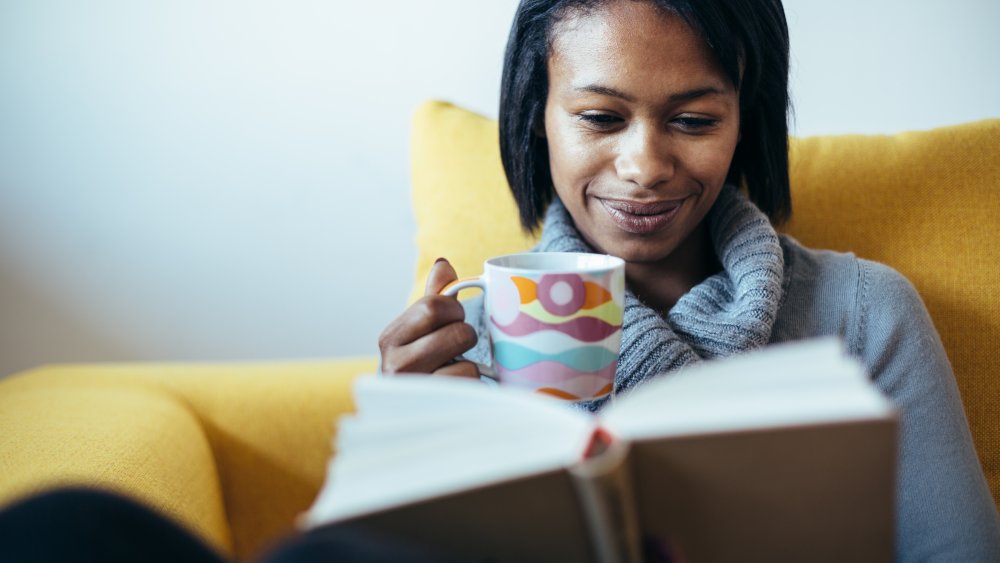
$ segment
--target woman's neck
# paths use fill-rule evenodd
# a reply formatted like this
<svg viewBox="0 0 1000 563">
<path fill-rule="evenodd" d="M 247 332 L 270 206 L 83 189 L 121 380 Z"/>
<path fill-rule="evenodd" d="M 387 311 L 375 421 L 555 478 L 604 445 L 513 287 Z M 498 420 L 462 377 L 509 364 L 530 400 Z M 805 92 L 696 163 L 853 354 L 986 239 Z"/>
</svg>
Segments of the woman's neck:
<svg viewBox="0 0 1000 563">
<path fill-rule="evenodd" d="M 705 221 L 671 254 L 658 262 L 626 263 L 626 276 L 629 288 L 643 303 L 664 315 L 674 306 L 681 297 L 702 281 L 722 269 L 715 252 Z"/>
</svg>

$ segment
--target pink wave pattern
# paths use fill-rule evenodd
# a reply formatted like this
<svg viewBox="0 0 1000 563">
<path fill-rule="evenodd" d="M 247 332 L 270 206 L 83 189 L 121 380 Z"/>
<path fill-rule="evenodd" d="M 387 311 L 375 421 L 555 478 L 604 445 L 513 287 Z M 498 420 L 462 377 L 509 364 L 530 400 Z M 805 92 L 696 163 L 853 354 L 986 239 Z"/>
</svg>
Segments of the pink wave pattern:
<svg viewBox="0 0 1000 563">
<path fill-rule="evenodd" d="M 505 384 L 509 383 L 514 386 L 537 387 L 541 384 L 550 386 L 557 385 L 561 387 L 564 382 L 583 377 L 596 378 L 606 383 L 613 380 L 617 361 L 602 369 L 592 372 L 582 372 L 554 361 L 542 361 L 517 370 L 509 370 L 500 365 L 498 366 Z"/>
<path fill-rule="evenodd" d="M 604 339 L 620 330 L 620 326 L 614 326 L 594 317 L 578 317 L 562 323 L 548 323 L 541 321 L 519 312 L 517 316 L 511 324 L 503 325 L 497 322 L 495 318 L 491 317 L 492 323 L 500 330 L 509 336 L 522 336 L 542 330 L 556 330 L 584 342 L 596 342 Z"/>
</svg>

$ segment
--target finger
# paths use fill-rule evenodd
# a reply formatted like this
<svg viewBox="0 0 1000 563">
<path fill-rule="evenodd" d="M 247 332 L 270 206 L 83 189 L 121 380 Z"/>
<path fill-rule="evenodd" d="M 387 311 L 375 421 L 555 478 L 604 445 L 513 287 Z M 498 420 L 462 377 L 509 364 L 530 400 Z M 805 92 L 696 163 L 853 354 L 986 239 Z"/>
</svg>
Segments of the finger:
<svg viewBox="0 0 1000 563">
<path fill-rule="evenodd" d="M 388 353 L 383 353 L 382 372 L 389 373 L 409 372 L 416 373 L 430 373 L 452 362 L 454 358 L 471 349 L 478 339 L 473 326 L 463 322 L 456 322 L 445 326 L 406 345 L 394 348 Z"/>
<path fill-rule="evenodd" d="M 480 375 L 477 367 L 474 363 L 466 361 L 460 361 L 446 365 L 432 372 L 436 375 L 444 375 L 476 379 L 480 379 Z"/>
<path fill-rule="evenodd" d="M 465 315 L 464 309 L 457 299 L 445 296 L 432 295 L 423 297 L 408 308 L 396 319 L 389 324 L 380 336 L 379 341 L 380 350 L 384 353 L 394 347 L 404 346 L 441 328 L 452 323 L 464 321 Z"/>
<path fill-rule="evenodd" d="M 439 258 L 432 266 L 427 279 L 425 289 L 425 295 L 436 295 L 449 283 L 458 279 L 457 273 L 449 262 L 444 258 Z"/>
</svg>

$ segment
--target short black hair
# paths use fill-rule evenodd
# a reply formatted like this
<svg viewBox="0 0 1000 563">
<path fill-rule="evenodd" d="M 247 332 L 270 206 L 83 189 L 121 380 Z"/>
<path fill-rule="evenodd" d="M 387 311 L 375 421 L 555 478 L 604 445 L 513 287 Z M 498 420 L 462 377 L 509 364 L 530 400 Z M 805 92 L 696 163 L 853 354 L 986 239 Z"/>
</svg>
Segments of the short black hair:
<svg viewBox="0 0 1000 563">
<path fill-rule="evenodd" d="M 777 225 L 791 215 L 788 163 L 788 91 L 789 45 L 787 24 L 781 0 L 630 0 L 651 2 L 664 11 L 682 18 L 704 38 L 721 67 L 738 91 L 741 114 L 741 139 L 735 150 L 726 182 L 746 187 L 751 200 Z M 535 133 L 544 129 L 544 110 L 548 93 L 548 63 L 555 25 L 576 10 L 590 10 L 609 0 L 521 0 L 516 11 L 506 47 L 501 85 L 499 124 L 501 158 L 508 182 L 518 206 L 522 227 L 531 233 L 536 230 L 554 193 L 550 174 L 547 141 Z"/>
</svg>

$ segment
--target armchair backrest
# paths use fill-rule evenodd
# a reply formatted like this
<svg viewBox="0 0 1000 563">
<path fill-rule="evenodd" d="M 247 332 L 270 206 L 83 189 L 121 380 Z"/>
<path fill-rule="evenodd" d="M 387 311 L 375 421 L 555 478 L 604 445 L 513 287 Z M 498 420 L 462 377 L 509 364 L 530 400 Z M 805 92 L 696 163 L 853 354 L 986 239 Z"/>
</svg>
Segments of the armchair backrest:
<svg viewBox="0 0 1000 563">
<path fill-rule="evenodd" d="M 940 333 L 954 369 L 977 448 L 995 500 L 1000 501 L 1000 313 L 1000 220 L 1000 118 L 930 130 L 885 136 L 842 135 L 792 139 L 790 152 L 793 216 L 783 230 L 810 247 L 847 251 L 890 265 L 907 277 L 920 292 Z M 461 275 L 478 274 L 486 257 L 525 250 L 535 242 L 521 231 L 499 159 L 497 122 L 443 102 L 427 102 L 416 111 L 412 139 L 413 204 L 417 225 L 418 262 L 411 300 L 420 296 L 428 270 L 438 256 L 448 257 Z"/>
</svg>

